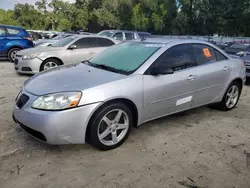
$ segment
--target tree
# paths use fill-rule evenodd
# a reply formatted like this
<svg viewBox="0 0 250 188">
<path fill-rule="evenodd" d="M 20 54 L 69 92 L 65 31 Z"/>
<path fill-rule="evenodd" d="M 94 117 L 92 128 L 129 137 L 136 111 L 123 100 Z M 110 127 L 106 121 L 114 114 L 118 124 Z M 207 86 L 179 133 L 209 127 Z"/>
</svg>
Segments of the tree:
<svg viewBox="0 0 250 188">
<path fill-rule="evenodd" d="M 1 24 L 12 25 L 18 25 L 18 23 L 15 19 L 14 21 L 14 11 L 10 10 L 5 11 L 4 9 L 0 9 L 0 16 L 1 14 L 0 18 L 0 22 Z"/>
</svg>

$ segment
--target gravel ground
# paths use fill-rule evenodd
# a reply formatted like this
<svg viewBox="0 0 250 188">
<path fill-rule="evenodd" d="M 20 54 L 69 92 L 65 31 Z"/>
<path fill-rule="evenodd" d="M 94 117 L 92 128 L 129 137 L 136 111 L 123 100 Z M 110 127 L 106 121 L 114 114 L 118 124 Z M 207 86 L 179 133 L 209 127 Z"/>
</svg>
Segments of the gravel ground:
<svg viewBox="0 0 250 188">
<path fill-rule="evenodd" d="M 250 182 L 250 112 L 250 86 L 245 87 L 237 108 L 229 112 L 223 112 L 203 107 L 147 123 L 137 129 L 133 129 L 129 139 L 120 147 L 114 150 L 105 152 L 97 150 L 87 145 L 48 146 L 33 139 L 14 123 L 11 117 L 14 100 L 22 84 L 29 77 L 17 75 L 14 70 L 12 63 L 0 61 L 0 173 L 0 188 L 32 188 L 87 187 L 92 188 L 105 187 L 109 188 L 116 187 L 135 187 L 156 188 L 160 187 L 173 188 L 177 187 L 210 188 L 250 188 Z"/>
</svg>

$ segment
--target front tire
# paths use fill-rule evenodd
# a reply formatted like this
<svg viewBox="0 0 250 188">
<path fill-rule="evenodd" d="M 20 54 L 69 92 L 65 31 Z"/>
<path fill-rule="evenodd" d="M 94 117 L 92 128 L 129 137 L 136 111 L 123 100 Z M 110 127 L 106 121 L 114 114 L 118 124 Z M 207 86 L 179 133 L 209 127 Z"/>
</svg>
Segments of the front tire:
<svg viewBox="0 0 250 188">
<path fill-rule="evenodd" d="M 14 48 L 10 49 L 8 53 L 8 57 L 9 61 L 14 62 L 15 60 L 16 53 L 22 49 L 19 48 Z"/>
<path fill-rule="evenodd" d="M 53 58 L 49 58 L 51 59 L 46 59 L 41 65 L 40 69 L 40 73 L 42 71 L 48 70 L 52 68 L 54 68 L 63 64 L 58 60 Z"/>
<path fill-rule="evenodd" d="M 237 104 L 240 97 L 242 88 L 238 82 L 232 82 L 229 86 L 222 100 L 217 106 L 220 110 L 227 111 L 229 111 L 236 107 Z"/>
<path fill-rule="evenodd" d="M 133 123 L 133 116 L 131 111 L 125 104 L 117 102 L 103 107 L 95 113 L 89 125 L 89 129 L 88 134 L 87 136 L 91 145 L 101 150 L 108 150 L 113 149 L 121 145 L 128 137 L 131 131 Z"/>
</svg>

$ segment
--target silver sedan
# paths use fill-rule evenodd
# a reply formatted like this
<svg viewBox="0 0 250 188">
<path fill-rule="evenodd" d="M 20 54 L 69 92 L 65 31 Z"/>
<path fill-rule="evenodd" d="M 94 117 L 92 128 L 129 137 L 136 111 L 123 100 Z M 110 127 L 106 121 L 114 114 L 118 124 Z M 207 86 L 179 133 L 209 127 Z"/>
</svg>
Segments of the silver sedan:
<svg viewBox="0 0 250 188">
<path fill-rule="evenodd" d="M 245 80 L 245 67 L 243 61 L 239 59 L 233 59 L 220 49 L 208 43 L 191 40 L 162 40 L 151 39 L 151 41 L 137 42 L 129 42 L 116 45 L 90 59 L 78 64 L 58 67 L 36 75 L 27 81 L 17 97 L 13 113 L 14 120 L 27 132 L 37 139 L 50 144 L 88 143 L 100 149 L 106 150 L 115 148 L 122 144 L 128 137 L 132 127 L 136 127 L 148 121 L 164 116 L 205 105 L 211 104 L 215 107 L 227 111 L 233 109 L 238 102 Z"/>
<path fill-rule="evenodd" d="M 109 38 L 93 35 L 87 35 L 83 36 L 77 35 L 73 35 L 62 39 L 55 43 L 50 46 L 32 48 L 19 51 L 16 55 L 15 64 L 15 69 L 17 73 L 31 74 L 35 74 L 39 72 L 63 65 L 77 62 L 82 61 L 94 55 L 103 51 L 109 47 L 116 44 L 121 42 Z"/>
</svg>

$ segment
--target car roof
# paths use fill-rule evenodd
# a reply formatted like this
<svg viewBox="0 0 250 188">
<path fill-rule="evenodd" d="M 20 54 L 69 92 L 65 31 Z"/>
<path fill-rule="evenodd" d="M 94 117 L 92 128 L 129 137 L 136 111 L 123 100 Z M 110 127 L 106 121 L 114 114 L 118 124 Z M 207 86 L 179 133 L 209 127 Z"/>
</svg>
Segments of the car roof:
<svg viewBox="0 0 250 188">
<path fill-rule="evenodd" d="M 90 35 L 73 35 L 77 37 L 77 39 L 82 38 L 102 38 L 110 40 L 116 43 L 117 45 L 117 43 L 121 43 L 121 41 L 113 39 L 109 37 L 101 36 L 94 34 Z"/>
<path fill-rule="evenodd" d="M 200 43 L 207 44 L 211 45 L 211 43 L 206 42 L 202 40 L 188 39 L 175 39 L 167 38 L 161 37 L 163 38 L 147 38 L 141 41 L 144 41 L 142 42 L 153 43 L 163 44 L 174 43 L 172 42 L 177 43 Z"/>
<path fill-rule="evenodd" d="M 22 27 L 14 26 L 7 25 L 1 24 L 0 23 L 0 27 L 4 27 L 12 29 L 20 29 L 18 30 L 23 29 Z"/>
<path fill-rule="evenodd" d="M 151 34 L 147 32 L 136 31 L 126 30 L 102 30 L 104 31 L 115 32 L 124 32 L 137 33 L 144 34 L 142 33 L 147 34 Z M 102 32 L 102 31 L 101 31 L 101 32 Z"/>
</svg>

